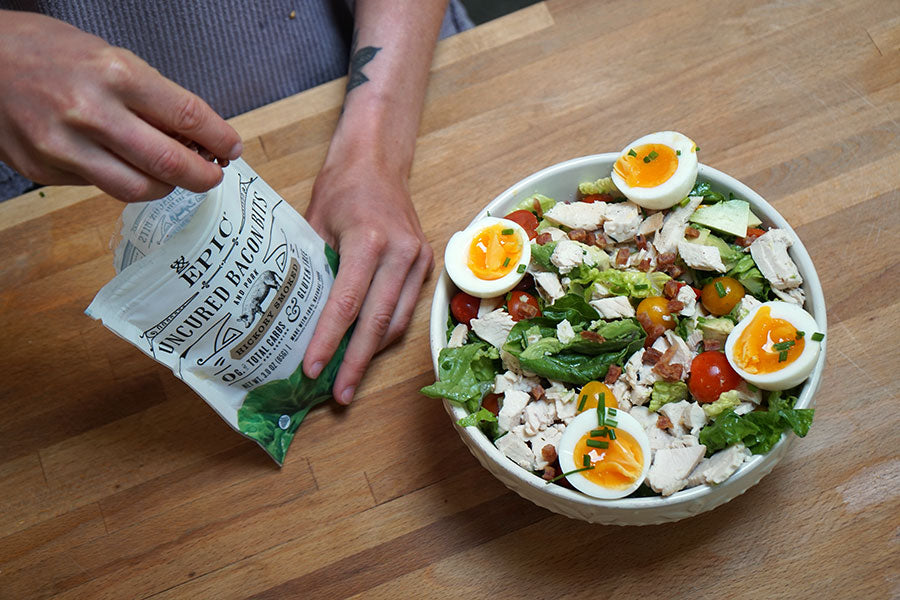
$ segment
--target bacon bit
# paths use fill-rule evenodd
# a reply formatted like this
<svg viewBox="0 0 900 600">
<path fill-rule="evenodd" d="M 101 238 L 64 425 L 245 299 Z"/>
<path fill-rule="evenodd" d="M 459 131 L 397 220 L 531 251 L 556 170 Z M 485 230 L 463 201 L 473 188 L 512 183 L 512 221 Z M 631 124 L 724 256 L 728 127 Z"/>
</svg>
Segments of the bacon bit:
<svg viewBox="0 0 900 600">
<path fill-rule="evenodd" d="M 609 194 L 590 194 L 584 197 L 580 200 L 585 203 L 604 202 L 609 202 L 614 200 L 613 196 Z"/>
<path fill-rule="evenodd" d="M 555 469 L 551 466 L 546 466 L 542 475 L 542 478 L 547 481 L 549 481 L 555 478 L 557 474 Z"/>
<path fill-rule="evenodd" d="M 641 234 L 637 234 L 635 237 L 635 241 L 638 248 L 642 250 L 647 250 L 647 241 L 645 236 Z"/>
<path fill-rule="evenodd" d="M 576 228 L 568 232 L 569 239 L 577 242 L 586 243 L 587 235 L 587 231 L 580 228 Z"/>
<path fill-rule="evenodd" d="M 678 381 L 681 379 L 683 369 L 682 365 L 659 362 L 654 366 L 652 370 L 659 375 L 663 380 L 671 382 Z"/>
<path fill-rule="evenodd" d="M 748 228 L 746 236 L 736 238 L 735 243 L 743 247 L 746 247 L 750 245 L 759 237 L 765 233 L 765 230 L 757 228 Z"/>
<path fill-rule="evenodd" d="M 646 365 L 655 365 L 659 361 L 662 356 L 662 352 L 652 348 L 646 348 L 642 357 L 642 363 Z"/>
<path fill-rule="evenodd" d="M 630 251 L 626 248 L 620 248 L 617 252 L 615 258 L 615 263 L 620 266 L 624 266 L 628 261 L 630 255 Z"/>
<path fill-rule="evenodd" d="M 488 410 L 496 416 L 499 414 L 499 402 L 500 394 L 491 393 L 491 394 L 486 395 L 482 401 L 482 407 Z"/>
<path fill-rule="evenodd" d="M 615 364 L 611 364 L 608 368 L 607 374 L 604 379 L 604 383 L 608 385 L 612 385 L 617 381 L 620 376 L 622 372 L 622 368 Z"/>
<path fill-rule="evenodd" d="M 540 202 L 537 198 L 533 198 L 533 207 L 534 211 L 539 219 L 541 219 L 543 215 L 543 212 L 542 207 Z"/>
<path fill-rule="evenodd" d="M 535 242 L 540 245 L 543 245 L 551 241 L 552 241 L 552 237 L 549 233 L 545 232 L 537 235 Z"/>
<path fill-rule="evenodd" d="M 710 340 L 703 340 L 704 351 L 721 351 L 722 347 L 722 342 L 719 340 L 712 339 Z"/>
<path fill-rule="evenodd" d="M 544 460 L 549 463 L 554 463 L 557 459 L 557 451 L 555 447 L 551 444 L 545 444 L 541 450 L 541 454 Z"/>
<path fill-rule="evenodd" d="M 663 295 L 670 300 L 676 297 L 682 285 L 684 285 L 679 282 L 669 279 L 665 284 L 663 290 Z"/>
<path fill-rule="evenodd" d="M 680 277 L 684 273 L 684 269 L 680 266 L 676 264 L 673 264 L 662 270 L 673 278 Z"/>
<path fill-rule="evenodd" d="M 661 268 L 670 266 L 674 264 L 676 257 L 675 253 L 671 252 L 665 252 L 667 253 L 662 253 L 657 256 L 657 265 Z"/>
<path fill-rule="evenodd" d="M 602 343 L 606 341 L 604 337 L 595 332 L 591 331 L 582 331 L 580 334 L 583 339 L 597 343 Z"/>
<path fill-rule="evenodd" d="M 651 264 L 652 260 L 651 257 L 646 257 L 639 262 L 638 266 L 637 264 L 637 269 L 643 272 L 649 272 L 651 269 Z"/>
<path fill-rule="evenodd" d="M 672 427 L 673 425 L 670 419 L 666 415 L 662 413 L 658 413 L 658 418 L 656 424 L 657 428 L 664 430 Z"/>
<path fill-rule="evenodd" d="M 670 299 L 667 303 L 667 310 L 671 313 L 679 312 L 684 309 L 685 306 L 683 302 L 675 299 Z"/>
<path fill-rule="evenodd" d="M 691 239 L 698 238 L 700 234 L 700 230 L 690 226 L 686 226 L 684 234 L 685 238 L 689 238 Z"/>
<path fill-rule="evenodd" d="M 531 396 L 536 400 L 541 400 L 545 395 L 545 391 L 543 387 L 539 385 L 534 385 L 530 391 Z M 552 462 L 551 460 L 547 462 Z"/>
<path fill-rule="evenodd" d="M 587 237 L 585 243 L 591 245 L 601 248 L 601 249 L 607 247 L 607 242 L 603 233 L 598 230 L 587 232 Z"/>
<path fill-rule="evenodd" d="M 655 324 L 651 319 L 647 313 L 641 312 L 636 315 L 637 320 L 639 321 L 647 335 L 644 344 L 644 348 L 649 348 L 654 343 L 656 339 L 663 335 L 666 330 L 662 325 Z"/>
</svg>

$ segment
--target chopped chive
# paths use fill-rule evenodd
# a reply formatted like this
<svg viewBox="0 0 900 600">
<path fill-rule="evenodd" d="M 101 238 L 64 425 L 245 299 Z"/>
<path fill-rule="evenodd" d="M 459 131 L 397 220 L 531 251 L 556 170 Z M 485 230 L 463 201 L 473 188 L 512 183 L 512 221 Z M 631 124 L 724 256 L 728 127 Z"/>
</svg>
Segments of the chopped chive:
<svg viewBox="0 0 900 600">
<path fill-rule="evenodd" d="M 585 454 L 584 453 L 582 462 L 584 467 L 590 467 L 592 462 L 591 458 L 589 454 Z"/>
<path fill-rule="evenodd" d="M 637 153 L 632 149 L 628 151 L 628 156 L 635 157 L 637 156 Z"/>
<path fill-rule="evenodd" d="M 587 399 L 587 395 L 583 395 L 578 406 L 578 411 L 582 411 L 586 403 Z"/>
<path fill-rule="evenodd" d="M 610 407 L 608 410 L 609 415 L 614 417 L 617 413 L 617 409 L 615 408 Z"/>
<path fill-rule="evenodd" d="M 505 267 L 507 267 L 508 266 L 510 262 L 510 258 L 508 257 L 506 257 L 502 266 Z"/>
<path fill-rule="evenodd" d="M 650 161 L 653 159 L 650 159 L 649 155 L 643 158 L 643 162 L 646 163 L 652 162 Z"/>
<path fill-rule="evenodd" d="M 648 158 L 650 158 L 650 160 L 654 160 L 659 156 L 657 152 L 654 150 L 655 151 L 651 151 L 648 155 Z"/>
<path fill-rule="evenodd" d="M 561 474 L 548 481 L 547 480 L 547 484 L 553 483 L 567 476 L 575 473 L 594 469 L 593 464 L 592 466 L 575 469 L 571 471 Z"/>
<path fill-rule="evenodd" d="M 815 332 L 817 333 L 812 334 L 811 339 L 814 341 L 818 342 L 824 339 L 824 334 L 820 332 Z"/>
<path fill-rule="evenodd" d="M 587 446 L 602 449 L 606 449 L 609 447 L 609 443 L 605 441 L 594 440 L 589 438 L 586 442 Z"/>
<path fill-rule="evenodd" d="M 634 284 L 633 286 L 635 290 L 639 290 L 646 289 L 649 287 L 648 284 L 642 284 L 638 283 L 640 284 Z"/>
<path fill-rule="evenodd" d="M 714 285 L 715 288 L 717 293 L 720 298 L 724 298 L 727 294 L 727 293 L 724 287 L 721 282 L 717 281 L 716 281 Z"/>
<path fill-rule="evenodd" d="M 598 426 L 602 428 L 605 424 L 605 405 L 598 402 L 597 410 L 598 418 Z"/>
<path fill-rule="evenodd" d="M 510 228 L 506 228 L 508 229 L 502 229 L 501 232 L 502 235 L 511 235 L 514 233 L 514 229 Z"/>
<path fill-rule="evenodd" d="M 609 438 L 612 440 L 615 440 L 616 438 L 615 429 L 613 428 L 609 429 L 608 430 L 609 434 Z"/>
<path fill-rule="evenodd" d="M 517 269 L 517 273 L 521 274 L 525 272 L 526 270 L 526 266 L 523 262 L 523 264 L 520 264 Z"/>
<path fill-rule="evenodd" d="M 787 359 L 788 355 L 788 351 L 787 350 L 783 350 L 779 352 L 778 358 L 778 362 L 785 362 Z"/>
<path fill-rule="evenodd" d="M 601 429 L 595 429 L 590 431 L 590 436 L 593 437 L 606 437 L 608 433 L 610 430 L 607 428 L 603 428 Z"/>
<path fill-rule="evenodd" d="M 43 191 L 39 191 L 39 196 L 43 198 L 44 196 L 45 198 L 45 193 Z"/>
<path fill-rule="evenodd" d="M 699 152 L 700 150 L 699 146 L 696 146 L 695 144 L 694 150 L 695 152 Z"/>
<path fill-rule="evenodd" d="M 680 150 L 676 150 L 676 156 L 680 156 L 681 154 Z"/>
<path fill-rule="evenodd" d="M 612 419 L 608 418 L 607 418 L 605 423 L 607 427 L 613 428 L 618 426 L 618 422 Z"/>
<path fill-rule="evenodd" d="M 789 341 L 780 342 L 772 345 L 774 350 L 781 351 L 786 351 L 797 343 L 793 340 L 787 340 Z"/>
<path fill-rule="evenodd" d="M 800 339 L 804 337 L 806 332 L 799 330 L 796 332 L 796 339 Z"/>
</svg>

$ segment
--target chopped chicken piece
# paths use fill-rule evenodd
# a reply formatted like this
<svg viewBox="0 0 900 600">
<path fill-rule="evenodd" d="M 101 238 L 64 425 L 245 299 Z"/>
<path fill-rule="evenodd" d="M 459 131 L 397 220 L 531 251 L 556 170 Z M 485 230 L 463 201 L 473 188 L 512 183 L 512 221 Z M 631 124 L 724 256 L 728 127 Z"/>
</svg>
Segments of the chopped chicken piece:
<svg viewBox="0 0 900 600">
<path fill-rule="evenodd" d="M 501 431 L 508 431 L 521 423 L 524 410 L 530 399 L 530 395 L 526 392 L 518 390 L 510 389 L 505 391 L 500 410 L 498 414 L 498 426 Z"/>
<path fill-rule="evenodd" d="M 539 292 L 547 302 L 551 304 L 566 294 L 557 275 L 551 272 L 534 272 L 533 276 Z"/>
<path fill-rule="evenodd" d="M 505 299 L 503 295 L 494 297 L 480 299 L 478 311 L 476 317 L 481 318 L 487 314 L 503 306 Z"/>
<path fill-rule="evenodd" d="M 664 335 L 665 340 L 669 346 L 675 349 L 669 361 L 670 364 L 677 364 L 682 366 L 682 380 L 686 379 L 690 371 L 691 364 L 695 355 L 690 349 L 685 341 L 678 335 L 671 330 L 667 330 Z"/>
<path fill-rule="evenodd" d="M 511 316 L 504 309 L 497 309 L 480 318 L 472 319 L 470 322 L 472 329 L 480 338 L 498 348 L 502 347 L 515 323 Z"/>
<path fill-rule="evenodd" d="M 663 226 L 664 213 L 661 211 L 648 216 L 641 224 L 637 233 L 647 236 L 659 230 Z"/>
<path fill-rule="evenodd" d="M 556 420 L 556 414 L 555 403 L 543 399 L 528 403 L 523 411 L 524 417 L 524 432 L 528 435 L 534 435 L 539 431 L 545 429 Z"/>
<path fill-rule="evenodd" d="M 684 232 L 689 219 L 702 200 L 700 196 L 689 197 L 688 203 L 682 207 L 673 208 L 665 218 L 663 225 L 660 231 L 655 235 L 653 243 L 659 253 L 675 252 L 677 248 L 678 242 L 684 238 Z"/>
<path fill-rule="evenodd" d="M 689 429 L 690 435 L 684 437 L 690 437 L 697 436 L 702 428 L 706 425 L 708 420 L 705 412 L 701 406 L 696 402 L 692 402 L 686 410 L 682 414 L 682 422 L 686 429 Z"/>
<path fill-rule="evenodd" d="M 629 318 L 634 317 L 636 313 L 627 296 L 616 296 L 614 297 L 604 298 L 590 301 L 589 304 L 599 312 L 602 318 L 606 319 Z"/>
<path fill-rule="evenodd" d="M 761 304 L 761 302 L 753 296 L 749 294 L 745 294 L 738 303 L 737 310 L 737 316 L 741 319 L 747 316 L 750 312 Z"/>
<path fill-rule="evenodd" d="M 696 316 L 698 314 L 697 303 L 697 297 L 691 286 L 685 285 L 680 287 L 676 295 L 675 299 L 683 304 L 683 308 L 679 311 L 681 316 L 688 317 Z"/>
<path fill-rule="evenodd" d="M 725 272 L 727 270 L 723 262 L 718 248 L 711 246 L 707 246 L 682 240 L 677 243 L 678 253 L 687 265 L 692 268 L 707 271 L 712 271 Z"/>
<path fill-rule="evenodd" d="M 750 252 L 752 257 L 763 276 L 770 282 L 773 289 L 784 290 L 798 287 L 803 281 L 795 264 L 788 254 L 788 249 L 792 244 L 792 240 L 787 231 L 780 229 L 772 229 L 755 240 L 750 246 Z"/>
<path fill-rule="evenodd" d="M 511 431 L 500 437 L 494 442 L 496 447 L 506 456 L 520 466 L 526 469 L 532 470 L 536 461 L 534 454 L 521 436 Z M 521 432 L 522 428 L 520 425 L 517 429 Z"/>
<path fill-rule="evenodd" d="M 540 232 L 543 233 L 549 234 L 551 241 L 558 241 L 568 239 L 568 236 L 566 232 L 558 228 L 554 227 L 546 227 Z"/>
<path fill-rule="evenodd" d="M 557 339 L 563 344 L 568 344 L 576 338 L 576 335 L 572 326 L 567 319 L 563 319 L 560 323 L 558 323 L 556 328 L 557 332 Z"/>
<path fill-rule="evenodd" d="M 544 213 L 544 219 L 574 229 L 583 229 L 589 231 L 596 230 L 605 219 L 607 203 L 601 202 L 588 203 L 582 202 L 567 203 L 560 201 Z"/>
<path fill-rule="evenodd" d="M 552 425 L 538 432 L 532 436 L 527 435 L 527 427 L 525 432 L 525 440 L 530 444 L 535 460 L 534 469 L 542 469 L 549 464 L 545 458 L 543 452 L 543 448 L 548 445 L 552 446 L 554 449 L 558 449 L 559 442 L 565 427 L 557 424 L 558 425 Z"/>
<path fill-rule="evenodd" d="M 553 253 L 550 258 L 552 264 L 556 266 L 561 274 L 565 274 L 569 272 L 574 268 L 580 265 L 584 262 L 584 250 L 579 243 L 569 240 L 561 240 L 556 246 Z"/>
<path fill-rule="evenodd" d="M 623 242 L 633 239 L 637 233 L 642 222 L 642 218 L 640 208 L 635 204 L 627 201 L 619 203 L 610 203 L 606 205 L 606 220 L 603 225 L 604 233 L 617 242 Z"/>
<path fill-rule="evenodd" d="M 465 324 L 461 323 L 455 326 L 451 333 L 448 343 L 448 348 L 458 348 L 462 346 L 466 343 L 468 332 L 468 328 Z"/>
<path fill-rule="evenodd" d="M 631 390 L 627 383 L 622 378 L 618 378 L 610 388 L 613 394 L 616 399 L 619 410 L 630 411 L 632 407 L 631 396 Z"/>
<path fill-rule="evenodd" d="M 773 287 L 771 291 L 783 301 L 799 305 L 802 307 L 805 301 L 805 293 L 803 289 L 799 287 L 797 287 L 785 290 L 781 290 Z"/>
<path fill-rule="evenodd" d="M 701 445 L 678 448 L 662 448 L 656 451 L 653 461 L 648 473 L 647 482 L 652 489 L 664 496 L 668 496 L 684 488 L 687 483 L 686 479 L 704 456 L 707 447 Z"/>
<path fill-rule="evenodd" d="M 595 300 L 612 296 L 612 294 L 608 288 L 599 282 L 595 282 L 591 289 L 591 298 Z"/>
<path fill-rule="evenodd" d="M 637 420 L 644 430 L 648 429 L 651 427 L 656 428 L 656 424 L 658 419 L 658 414 L 654 412 L 651 413 L 647 407 L 641 406 L 634 406 L 628 413 Z"/>
<path fill-rule="evenodd" d="M 688 486 L 705 484 L 719 484 L 727 479 L 747 460 L 752 456 L 750 452 L 743 444 L 739 443 L 713 454 L 709 459 L 703 459 L 688 477 Z"/>
<path fill-rule="evenodd" d="M 682 400 L 678 402 L 671 402 L 659 407 L 658 412 L 666 416 L 672 425 L 668 428 L 670 433 L 677 438 L 680 438 L 688 433 L 684 423 L 684 415 L 685 411 L 689 410 L 690 404 L 687 400 Z"/>
<path fill-rule="evenodd" d="M 507 370 L 502 374 L 495 375 L 494 382 L 493 393 L 502 394 L 509 390 L 515 390 L 525 392 L 529 392 L 535 385 L 539 385 L 539 379 L 524 376 L 515 372 Z"/>
</svg>

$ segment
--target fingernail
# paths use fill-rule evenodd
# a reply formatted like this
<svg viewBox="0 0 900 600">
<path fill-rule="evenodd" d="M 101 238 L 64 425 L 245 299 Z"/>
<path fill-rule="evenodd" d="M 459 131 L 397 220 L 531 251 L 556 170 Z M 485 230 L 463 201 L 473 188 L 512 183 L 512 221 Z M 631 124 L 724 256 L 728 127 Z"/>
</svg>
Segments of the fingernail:
<svg viewBox="0 0 900 600">
<path fill-rule="evenodd" d="M 243 150 L 243 146 L 241 141 L 238 141 L 233 147 L 229 153 L 228 158 L 231 160 L 235 160 L 240 157 Z"/>
<path fill-rule="evenodd" d="M 318 377 L 321 372 L 323 368 L 323 362 L 320 361 L 315 363 L 309 368 L 308 375 L 309 377 L 314 379 Z"/>
<path fill-rule="evenodd" d="M 340 399 L 341 404 L 348 405 L 352 400 L 355 391 L 355 387 L 349 387 L 344 390 L 341 396 L 341 401 Z"/>
</svg>

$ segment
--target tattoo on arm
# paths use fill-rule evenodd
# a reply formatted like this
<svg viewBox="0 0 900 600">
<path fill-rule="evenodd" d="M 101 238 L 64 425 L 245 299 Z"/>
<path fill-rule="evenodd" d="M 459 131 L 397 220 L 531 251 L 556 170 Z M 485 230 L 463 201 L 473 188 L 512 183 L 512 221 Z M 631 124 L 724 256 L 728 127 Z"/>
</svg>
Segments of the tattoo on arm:
<svg viewBox="0 0 900 600">
<path fill-rule="evenodd" d="M 362 72 L 362 68 L 373 59 L 381 47 L 366 46 L 357 50 L 358 40 L 358 30 L 356 30 L 353 37 L 349 67 L 349 72 L 346 93 L 369 80 L 367 76 Z"/>
</svg>

